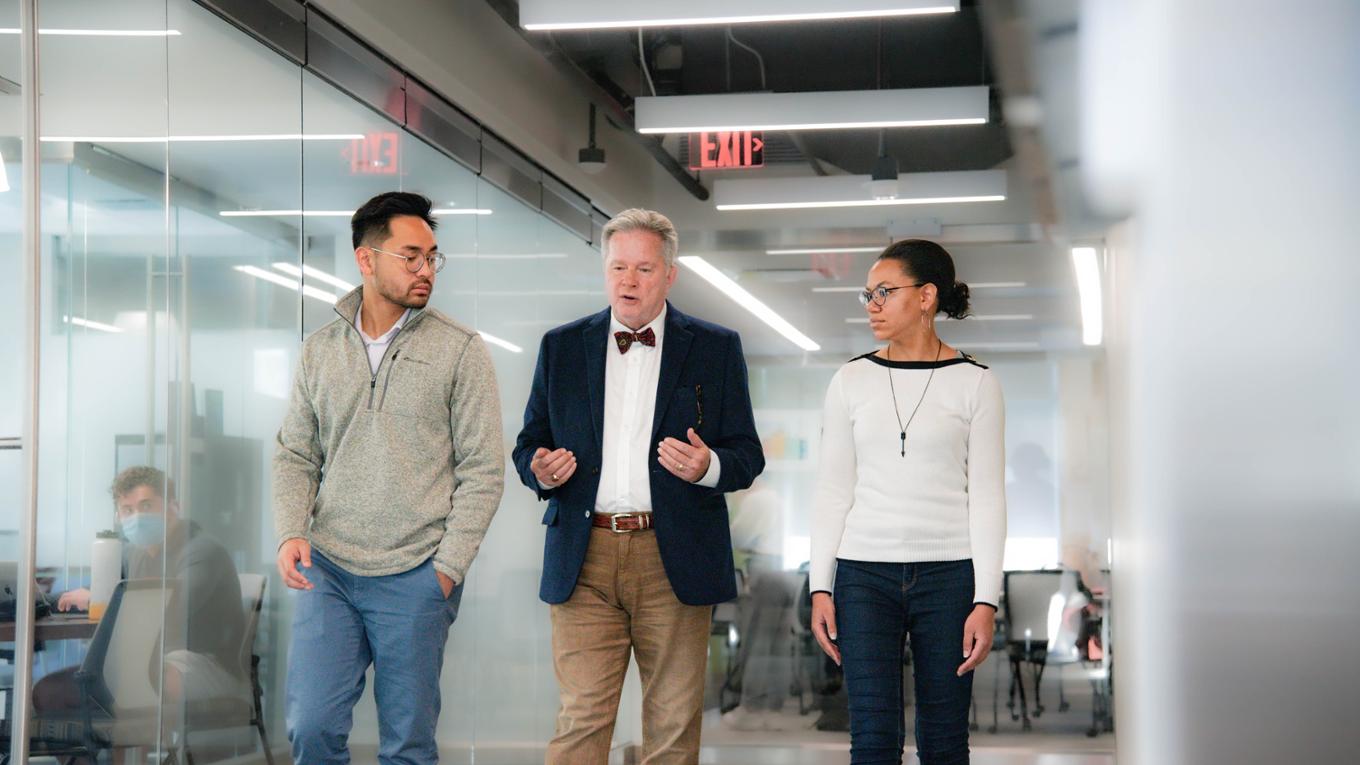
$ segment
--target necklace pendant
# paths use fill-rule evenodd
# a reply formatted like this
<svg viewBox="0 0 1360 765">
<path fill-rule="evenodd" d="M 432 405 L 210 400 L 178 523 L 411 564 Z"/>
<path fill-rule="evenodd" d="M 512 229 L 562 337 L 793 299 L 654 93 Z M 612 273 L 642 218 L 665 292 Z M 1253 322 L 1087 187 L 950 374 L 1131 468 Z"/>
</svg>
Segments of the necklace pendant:
<svg viewBox="0 0 1360 765">
<path fill-rule="evenodd" d="M 901 441 L 901 455 L 904 459 L 905 455 L 905 449 L 906 435 L 904 430 L 900 435 Z"/>
</svg>

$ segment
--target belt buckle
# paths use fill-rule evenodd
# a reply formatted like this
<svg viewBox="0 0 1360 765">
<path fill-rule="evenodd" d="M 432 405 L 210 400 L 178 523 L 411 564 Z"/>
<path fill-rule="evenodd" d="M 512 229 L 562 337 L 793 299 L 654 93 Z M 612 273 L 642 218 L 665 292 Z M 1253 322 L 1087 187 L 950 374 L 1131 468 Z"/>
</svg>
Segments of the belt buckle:
<svg viewBox="0 0 1360 765">
<path fill-rule="evenodd" d="M 629 529 L 618 529 L 618 520 L 622 517 L 636 517 L 637 513 L 619 513 L 611 515 L 610 520 L 610 530 L 615 533 L 626 533 Z"/>
</svg>

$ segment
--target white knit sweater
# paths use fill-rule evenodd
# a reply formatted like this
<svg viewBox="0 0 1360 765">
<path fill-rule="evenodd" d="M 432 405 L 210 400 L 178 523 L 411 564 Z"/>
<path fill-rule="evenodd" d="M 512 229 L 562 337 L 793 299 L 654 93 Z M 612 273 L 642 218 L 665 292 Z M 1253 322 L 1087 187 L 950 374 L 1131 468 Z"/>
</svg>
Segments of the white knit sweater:
<svg viewBox="0 0 1360 765">
<path fill-rule="evenodd" d="M 897 563 L 972 560 L 975 571 L 974 603 L 999 604 L 1006 521 L 1004 486 L 1004 403 L 995 373 L 967 356 L 935 362 L 890 362 L 868 353 L 847 363 L 833 377 L 826 395 L 819 472 L 811 522 L 811 591 L 832 591 L 836 559 Z M 905 457 L 888 377 L 896 389 L 898 414 L 905 425 L 919 399 L 921 406 L 906 431 Z M 922 400 L 922 393 L 933 368 L 935 374 Z"/>
</svg>

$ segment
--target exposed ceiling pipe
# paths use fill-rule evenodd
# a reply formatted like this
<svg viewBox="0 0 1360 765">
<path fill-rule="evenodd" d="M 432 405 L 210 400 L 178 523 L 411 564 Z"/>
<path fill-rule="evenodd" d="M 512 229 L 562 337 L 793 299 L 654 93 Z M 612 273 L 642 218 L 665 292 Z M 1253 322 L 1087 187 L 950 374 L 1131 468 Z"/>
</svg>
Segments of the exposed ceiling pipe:
<svg viewBox="0 0 1360 765">
<path fill-rule="evenodd" d="M 710 199 L 710 191 L 663 147 L 661 137 L 639 134 L 635 128 L 633 116 L 626 107 L 582 69 L 561 49 L 552 33 L 529 33 L 519 25 L 518 5 L 512 0 L 487 0 L 488 4 L 523 38 L 570 80 L 618 126 L 622 132 L 639 144 L 694 197 L 702 201 Z"/>
</svg>

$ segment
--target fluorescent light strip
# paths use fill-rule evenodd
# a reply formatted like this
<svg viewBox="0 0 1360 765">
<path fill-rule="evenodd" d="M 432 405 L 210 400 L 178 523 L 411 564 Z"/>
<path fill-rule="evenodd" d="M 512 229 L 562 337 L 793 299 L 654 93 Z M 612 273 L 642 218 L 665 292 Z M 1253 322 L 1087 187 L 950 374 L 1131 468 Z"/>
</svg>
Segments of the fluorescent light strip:
<svg viewBox="0 0 1360 765">
<path fill-rule="evenodd" d="M 691 95 L 639 97 L 634 103 L 636 132 L 648 134 L 697 133 L 731 131 L 793 131 L 839 129 L 874 129 L 987 124 L 989 114 L 989 89 L 986 85 L 960 87 Z"/>
<path fill-rule="evenodd" d="M 962 350 L 1037 350 L 1041 349 L 1041 343 L 1031 341 L 1029 342 L 1006 342 L 984 343 L 950 343 L 954 348 Z"/>
<path fill-rule="evenodd" d="M 816 254 L 849 253 L 877 253 L 882 251 L 887 245 L 876 247 L 835 247 L 765 250 L 767 255 L 793 255 Z"/>
<path fill-rule="evenodd" d="M 1032 320 L 1034 317 L 1030 314 L 1015 314 L 1013 315 L 970 315 L 962 319 L 956 320 L 946 316 L 936 317 L 942 321 L 1019 321 Z M 866 317 L 851 317 L 844 320 L 848 324 L 867 324 L 870 320 Z"/>
<path fill-rule="evenodd" d="M 73 325 L 105 332 L 110 333 L 123 333 L 121 328 L 111 325 L 78 317 L 63 316 L 63 322 Z"/>
<path fill-rule="evenodd" d="M 301 280 L 303 274 L 348 292 L 354 290 L 357 286 L 314 267 L 303 265 L 301 269 L 289 263 L 277 262 L 272 264 L 274 268 Z"/>
<path fill-rule="evenodd" d="M 938 126 L 978 125 L 987 123 L 986 118 L 961 118 L 956 119 L 860 121 L 807 123 L 768 123 L 716 125 L 681 125 L 639 128 L 637 132 L 643 134 L 669 134 L 711 132 L 768 131 L 794 131 L 848 129 L 873 129 Z"/>
<path fill-rule="evenodd" d="M 780 13 L 722 16 L 702 16 L 647 19 L 591 20 L 541 23 L 523 23 L 524 29 L 531 31 L 557 31 L 574 30 L 690 26 L 835 20 L 840 19 L 882 18 L 915 15 L 953 13 L 957 11 L 957 6 L 935 6 L 884 11 L 869 10 L 863 11 L 834 11 L 799 13 Z"/>
<path fill-rule="evenodd" d="M 953 197 L 878 199 L 800 202 L 757 203 L 717 205 L 716 209 L 723 211 L 774 210 L 789 209 L 836 208 L 876 206 L 936 204 L 966 203 L 975 202 L 1005 201 L 1005 195 L 987 195 L 983 196 L 967 196 Z"/>
<path fill-rule="evenodd" d="M 163 143 L 206 142 L 255 142 L 278 141 L 331 141 L 360 140 L 365 137 L 361 134 L 240 134 L 236 135 L 182 135 L 160 136 L 84 136 L 80 135 L 66 136 L 40 136 L 40 142 L 102 143 Z"/>
<path fill-rule="evenodd" d="M 820 346 L 798 330 L 782 317 L 703 258 L 698 256 L 681 256 L 679 261 L 726 295 L 740 306 L 744 308 L 799 347 L 806 351 L 819 351 Z"/>
<path fill-rule="evenodd" d="M 1103 312 L 1100 275 L 1096 249 L 1091 247 L 1076 247 L 1071 250 L 1079 292 L 1082 327 L 1083 344 L 1089 346 L 1101 345 L 1103 330 Z"/>
<path fill-rule="evenodd" d="M 1014 282 L 988 282 L 968 283 L 969 289 L 1004 288 L 1019 288 L 1027 286 L 1027 282 L 1018 281 Z M 856 286 L 846 286 L 842 287 L 814 287 L 810 290 L 815 293 L 854 293 L 862 291 L 864 288 Z"/>
<path fill-rule="evenodd" d="M 172 29 L 162 30 L 110 30 L 88 29 L 39 28 L 38 35 L 70 36 L 125 37 L 160 37 L 181 36 L 181 31 Z M 18 35 L 23 30 L 16 28 L 0 28 L 0 34 L 7 34 Z"/>
<path fill-rule="evenodd" d="M 227 210 L 219 211 L 220 217 L 352 217 L 355 210 L 311 210 L 289 209 L 271 209 L 269 210 Z M 453 209 L 445 209 L 441 208 L 432 210 L 432 214 L 437 216 L 458 215 L 492 215 L 494 210 L 469 208 Z"/>
<path fill-rule="evenodd" d="M 477 254 L 466 254 L 448 255 L 447 258 L 451 260 L 528 260 L 551 259 L 564 259 L 568 257 L 567 253 L 515 254 Z"/>
<path fill-rule="evenodd" d="M 487 342 L 515 353 L 520 353 L 524 350 L 521 347 L 483 331 L 479 330 L 481 337 Z"/>
<path fill-rule="evenodd" d="M 234 266 L 234 270 L 295 291 L 299 291 L 304 295 L 333 305 L 339 300 L 336 295 L 308 286 L 302 286 L 296 279 L 290 279 L 254 266 Z"/>
</svg>

